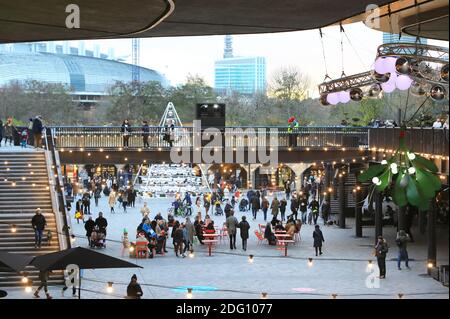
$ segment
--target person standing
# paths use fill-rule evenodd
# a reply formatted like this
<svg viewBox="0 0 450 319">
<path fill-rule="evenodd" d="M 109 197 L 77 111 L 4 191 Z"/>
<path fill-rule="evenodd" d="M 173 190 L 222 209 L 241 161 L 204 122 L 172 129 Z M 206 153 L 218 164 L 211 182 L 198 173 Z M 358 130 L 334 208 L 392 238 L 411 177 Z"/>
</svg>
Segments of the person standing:
<svg viewBox="0 0 450 319">
<path fill-rule="evenodd" d="M 405 265 L 407 269 L 410 269 L 409 264 L 409 259 L 407 249 L 407 244 L 410 240 L 410 239 L 409 235 L 404 231 L 406 230 L 400 230 L 397 234 L 396 241 L 398 248 L 399 248 L 397 262 L 398 270 L 401 270 L 401 260 L 404 259 L 405 261 Z"/>
<path fill-rule="evenodd" d="M 264 216 L 264 221 L 267 221 L 267 212 L 269 208 L 269 202 L 265 196 L 263 196 L 262 199 L 262 204 L 261 202 L 262 209 Z"/>
<path fill-rule="evenodd" d="M 173 243 L 176 256 L 177 257 L 179 257 L 179 253 L 184 259 L 185 256 L 183 252 L 183 245 L 184 241 L 183 230 L 183 224 L 179 224 L 178 227 L 174 226 L 172 231 Z"/>
<path fill-rule="evenodd" d="M 257 216 L 257 212 L 259 211 L 260 207 L 260 201 L 258 196 L 254 195 L 252 195 L 251 200 L 251 206 L 252 210 L 253 220 L 256 220 Z"/>
<path fill-rule="evenodd" d="M 290 208 L 292 213 L 291 216 L 295 218 L 293 219 L 297 219 L 298 213 L 299 204 L 298 199 L 296 196 L 292 196 L 291 201 L 291 203 Z"/>
<path fill-rule="evenodd" d="M 85 226 L 86 234 L 88 241 L 89 246 L 91 247 L 91 237 L 92 233 L 94 230 L 95 226 L 95 222 L 93 221 L 91 216 L 90 215 L 88 221 L 86 221 Z"/>
<path fill-rule="evenodd" d="M 191 221 L 189 217 L 188 218 L 187 216 L 185 225 L 186 239 L 184 251 L 185 252 L 188 250 L 192 251 L 193 249 L 193 245 L 195 232 L 195 228 Z"/>
<path fill-rule="evenodd" d="M 127 287 L 127 298 L 130 299 L 141 299 L 142 295 L 143 297 L 143 292 L 140 285 L 137 281 L 137 277 L 136 274 L 133 274 L 131 278 L 131 280 Z"/>
<path fill-rule="evenodd" d="M 41 214 L 41 212 L 40 208 L 36 208 L 36 212 L 31 221 L 33 229 L 34 229 L 35 233 L 35 248 L 41 248 L 41 244 L 43 232 L 46 226 L 46 221 L 45 217 Z"/>
<path fill-rule="evenodd" d="M 116 193 L 113 191 L 109 194 L 108 199 L 108 203 L 110 207 L 110 211 L 111 213 L 115 213 L 114 207 L 116 203 Z"/>
<path fill-rule="evenodd" d="M 225 226 L 226 225 L 230 240 L 230 249 L 236 249 L 236 234 L 239 223 L 237 219 L 234 215 L 234 212 L 232 211 L 231 210 L 230 215 L 226 220 Z"/>
<path fill-rule="evenodd" d="M 311 214 L 310 212 L 312 218 L 308 218 L 308 223 L 311 224 L 311 220 L 313 221 L 314 225 L 316 225 L 318 220 L 319 212 L 320 205 L 318 201 L 314 198 L 307 207 L 310 208 L 311 212 Z"/>
<path fill-rule="evenodd" d="M 0 117 L 0 146 L 1 148 L 1 143 L 3 139 L 3 123 Z M 5 141 L 5 145 L 6 147 L 6 143 Z"/>
<path fill-rule="evenodd" d="M 149 138 L 149 133 L 150 129 L 148 123 L 148 121 L 144 120 L 143 123 L 142 128 L 143 146 L 145 148 L 150 148 L 148 140 Z"/>
<path fill-rule="evenodd" d="M 284 221 L 285 219 L 285 215 L 287 204 L 287 200 L 284 198 L 282 198 L 279 203 L 279 207 L 281 215 L 281 220 Z"/>
<path fill-rule="evenodd" d="M 88 215 L 90 215 L 90 201 L 91 197 L 90 193 L 86 192 L 83 196 L 82 200 L 83 208 L 83 214 Z"/>
<path fill-rule="evenodd" d="M 285 190 L 286 200 L 289 200 L 291 191 L 291 183 L 288 179 L 285 183 Z"/>
<path fill-rule="evenodd" d="M 34 147 L 39 148 L 41 147 L 42 141 L 42 136 L 43 126 L 42 119 L 40 115 L 39 115 L 34 118 L 32 128 L 32 132 L 34 139 Z"/>
<path fill-rule="evenodd" d="M 203 245 L 203 226 L 204 224 L 202 220 L 201 215 L 197 215 L 196 218 L 196 220 L 194 222 L 195 233 L 198 239 L 200 244 Z"/>
<path fill-rule="evenodd" d="M 144 218 L 150 215 L 150 210 L 148 206 L 147 207 L 147 202 L 144 202 L 144 204 L 142 208 L 140 209 L 140 213 L 141 213 L 143 218 Z"/>
<path fill-rule="evenodd" d="M 40 298 L 39 293 L 42 288 L 44 288 L 44 291 L 47 297 L 47 299 L 52 299 L 48 291 L 48 287 L 47 284 L 49 277 L 49 271 L 47 270 L 40 270 L 39 273 L 40 286 L 37 289 L 34 294 L 34 295 L 36 298 Z"/>
<path fill-rule="evenodd" d="M 325 198 L 322 203 L 322 216 L 324 224 L 324 225 L 328 225 L 328 221 L 330 213 L 330 205 L 329 203 Z"/>
<path fill-rule="evenodd" d="M 249 237 L 249 233 L 250 225 L 246 220 L 246 216 L 242 216 L 242 220 L 239 223 L 237 227 L 240 229 L 240 234 L 242 241 L 242 248 L 245 252 L 247 248 L 247 241 Z"/>
<path fill-rule="evenodd" d="M 94 198 L 96 207 L 98 207 L 99 200 L 101 196 L 101 188 L 99 187 L 97 187 L 94 192 Z"/>
<path fill-rule="evenodd" d="M 122 195 L 122 205 L 124 213 L 128 212 L 127 211 L 128 201 L 129 196 L 128 191 L 125 190 Z"/>
<path fill-rule="evenodd" d="M 132 129 L 128 119 L 125 119 L 122 124 L 121 129 L 121 130 L 123 137 L 123 146 L 124 148 L 128 148 L 129 146 L 129 138 L 131 134 Z"/>
<path fill-rule="evenodd" d="M 97 226 L 98 227 L 100 232 L 104 233 L 106 237 L 106 229 L 108 225 L 107 219 L 103 217 L 103 213 L 101 212 L 99 212 L 99 216 L 98 217 L 95 221 L 95 226 Z"/>
<path fill-rule="evenodd" d="M 279 210 L 280 203 L 277 198 L 276 195 L 272 201 L 270 208 L 271 208 L 271 214 L 273 215 L 273 219 L 277 219 L 278 214 Z"/>
<path fill-rule="evenodd" d="M 13 144 L 13 131 L 16 130 L 16 129 L 13 124 L 12 118 L 10 117 L 9 117 L 4 125 L 4 131 L 5 147 L 8 140 L 8 138 L 10 142 L 10 146 L 14 145 Z"/>
<path fill-rule="evenodd" d="M 303 197 L 297 202 L 301 213 L 301 219 L 303 224 L 306 224 L 307 220 L 307 218 L 308 202 L 307 197 Z M 297 219 L 297 218 L 298 217 L 294 218 Z"/>
<path fill-rule="evenodd" d="M 313 245 L 315 249 L 315 255 L 318 256 L 318 252 L 321 256 L 323 254 L 322 251 L 322 243 L 325 241 L 321 230 L 319 225 L 315 225 L 315 231 L 314 229 L 313 234 L 314 243 Z"/>
<path fill-rule="evenodd" d="M 380 276 L 378 277 L 381 279 L 385 279 L 386 275 L 386 256 L 388 252 L 388 245 L 386 241 L 383 237 L 384 236 L 378 236 L 378 240 L 376 245 L 375 246 L 375 256 L 377 257 L 377 261 L 379 269 Z"/>
</svg>

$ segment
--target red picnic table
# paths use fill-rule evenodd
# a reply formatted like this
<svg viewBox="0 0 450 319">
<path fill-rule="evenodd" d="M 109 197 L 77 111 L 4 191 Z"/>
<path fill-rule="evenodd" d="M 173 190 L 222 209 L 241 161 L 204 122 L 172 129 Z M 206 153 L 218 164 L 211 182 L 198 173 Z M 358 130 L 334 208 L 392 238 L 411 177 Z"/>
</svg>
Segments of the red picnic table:
<svg viewBox="0 0 450 319">
<path fill-rule="evenodd" d="M 281 247 L 279 248 L 283 249 L 284 246 L 285 256 L 287 256 L 287 247 L 289 243 L 295 243 L 295 241 L 287 238 L 291 238 L 291 235 L 283 233 L 275 233 L 275 237 L 277 238 L 277 244 L 280 244 Z"/>
<path fill-rule="evenodd" d="M 212 239 L 207 239 L 203 240 L 203 243 L 206 243 L 208 246 L 208 255 L 211 256 L 212 249 L 212 245 L 218 242 L 218 240 Z"/>
</svg>

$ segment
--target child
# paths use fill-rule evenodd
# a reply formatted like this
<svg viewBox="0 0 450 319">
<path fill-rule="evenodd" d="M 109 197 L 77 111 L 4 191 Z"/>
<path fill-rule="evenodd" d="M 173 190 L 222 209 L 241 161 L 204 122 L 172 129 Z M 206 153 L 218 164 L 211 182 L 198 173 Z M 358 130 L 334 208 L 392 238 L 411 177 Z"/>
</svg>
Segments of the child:
<svg viewBox="0 0 450 319">
<path fill-rule="evenodd" d="M 21 148 L 26 148 L 28 139 L 28 133 L 27 129 L 24 129 L 21 133 L 21 140 L 20 142 Z"/>
<path fill-rule="evenodd" d="M 128 250 L 130 246 L 130 242 L 128 237 L 128 233 L 126 229 L 123 230 L 122 241 L 122 247 L 121 256 L 123 257 L 125 250 Z"/>
<path fill-rule="evenodd" d="M 82 212 L 80 211 L 76 211 L 75 216 L 76 219 L 78 224 L 79 224 L 79 221 L 82 220 L 84 224 L 84 217 Z"/>
</svg>

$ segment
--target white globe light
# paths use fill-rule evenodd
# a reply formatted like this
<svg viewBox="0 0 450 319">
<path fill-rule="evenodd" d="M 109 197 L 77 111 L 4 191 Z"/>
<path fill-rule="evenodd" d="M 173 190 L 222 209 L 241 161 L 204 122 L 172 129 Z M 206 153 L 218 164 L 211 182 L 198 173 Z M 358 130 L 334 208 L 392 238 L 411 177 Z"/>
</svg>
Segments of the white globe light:
<svg viewBox="0 0 450 319">
<path fill-rule="evenodd" d="M 386 165 L 387 164 L 387 160 L 382 160 L 381 163 L 382 165 Z"/>
<path fill-rule="evenodd" d="M 399 166 L 395 163 L 392 163 L 390 166 L 391 169 L 397 169 L 398 167 Z"/>
<path fill-rule="evenodd" d="M 388 93 L 390 93 L 394 91 L 396 87 L 394 82 L 394 84 L 389 84 L 387 81 L 386 83 L 382 83 L 381 86 L 383 90 L 383 92 Z"/>
<path fill-rule="evenodd" d="M 398 168 L 394 167 L 396 168 L 391 168 L 392 175 L 393 174 L 395 175 L 398 174 Z"/>
<path fill-rule="evenodd" d="M 407 155 L 409 159 L 410 160 L 414 160 L 416 157 L 417 156 L 413 153 L 409 153 L 408 151 Z"/>
<path fill-rule="evenodd" d="M 377 177 L 373 177 L 372 180 L 372 182 L 376 185 L 380 185 L 381 184 L 381 180 Z"/>
<path fill-rule="evenodd" d="M 335 105 L 339 103 L 339 98 L 338 93 L 331 93 L 327 95 L 327 102 L 332 105 Z"/>
<path fill-rule="evenodd" d="M 375 71 L 380 74 L 391 73 L 391 74 L 396 72 L 396 68 L 395 65 L 397 58 L 391 57 L 380 57 L 376 59 L 374 66 Z"/>
<path fill-rule="evenodd" d="M 396 79 L 396 87 L 400 90 L 407 90 L 410 88 L 413 81 L 411 79 L 408 75 L 398 75 Z"/>
<path fill-rule="evenodd" d="M 395 85 L 397 81 L 398 75 L 395 73 L 391 73 L 390 76 L 389 80 L 386 82 L 384 83 L 390 85 Z"/>
<path fill-rule="evenodd" d="M 408 172 L 410 175 L 415 174 L 416 170 L 414 167 L 410 167 L 409 169 L 408 167 Z"/>
<path fill-rule="evenodd" d="M 350 100 L 350 93 L 347 91 L 340 91 L 342 92 L 338 92 L 339 102 L 342 103 L 348 103 Z"/>
</svg>

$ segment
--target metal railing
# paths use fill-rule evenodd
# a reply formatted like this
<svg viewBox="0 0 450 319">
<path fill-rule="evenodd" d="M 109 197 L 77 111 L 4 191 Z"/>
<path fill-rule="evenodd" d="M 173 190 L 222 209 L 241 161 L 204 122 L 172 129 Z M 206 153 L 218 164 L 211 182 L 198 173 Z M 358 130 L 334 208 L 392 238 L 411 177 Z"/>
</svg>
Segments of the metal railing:
<svg viewBox="0 0 450 319">
<path fill-rule="evenodd" d="M 212 134 L 217 138 L 222 135 L 226 147 L 237 147 L 276 146 L 280 148 L 292 147 L 318 149 L 364 148 L 368 148 L 368 128 L 362 127 L 301 127 L 291 132 L 285 127 L 254 126 L 256 127 L 226 127 L 220 131 L 212 132 L 203 132 L 203 137 L 210 138 Z M 56 148 L 61 149 L 121 149 L 124 145 L 124 136 L 119 126 L 100 127 L 83 127 L 61 126 L 52 128 L 56 141 Z M 204 145 L 208 142 L 201 142 L 201 132 L 195 131 L 193 127 L 175 127 L 172 134 L 173 145 L 177 147 L 191 147 L 195 145 Z M 164 138 L 165 131 L 163 127 L 151 127 L 147 133 L 150 149 L 159 148 L 166 148 L 170 145 Z M 133 127 L 128 139 L 129 149 L 144 149 L 143 132 L 140 127 Z M 198 135 L 198 140 L 194 143 L 194 139 Z"/>
<path fill-rule="evenodd" d="M 407 128 L 405 137 L 406 145 L 413 152 L 445 156 L 449 156 L 449 133 L 448 129 L 420 128 Z M 399 138 L 400 128 L 369 128 L 369 148 L 379 148 L 395 150 L 399 147 Z"/>
</svg>

